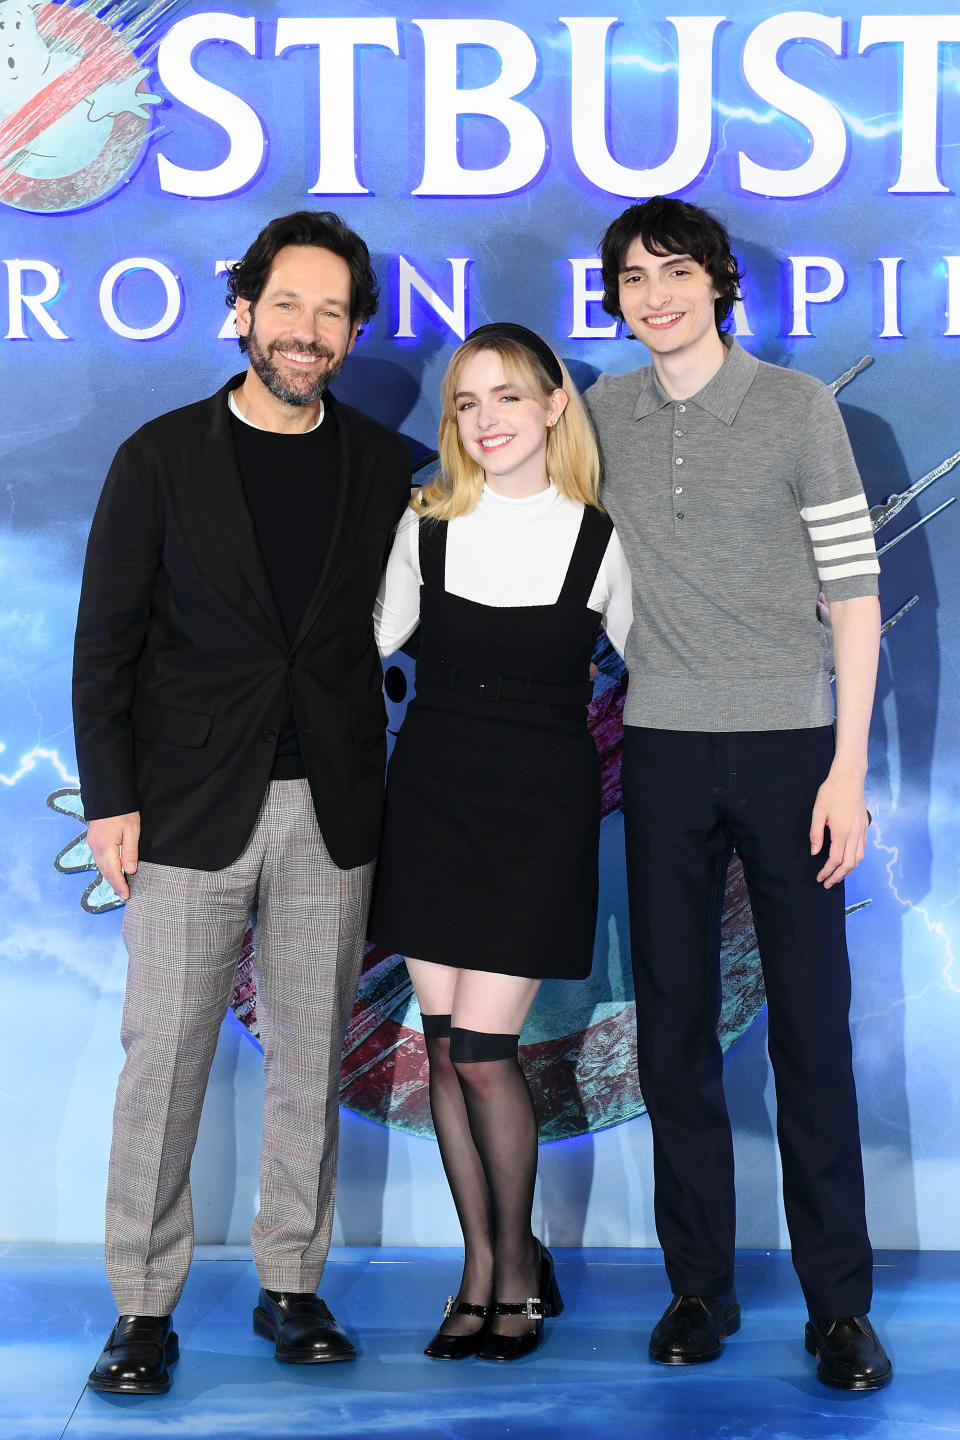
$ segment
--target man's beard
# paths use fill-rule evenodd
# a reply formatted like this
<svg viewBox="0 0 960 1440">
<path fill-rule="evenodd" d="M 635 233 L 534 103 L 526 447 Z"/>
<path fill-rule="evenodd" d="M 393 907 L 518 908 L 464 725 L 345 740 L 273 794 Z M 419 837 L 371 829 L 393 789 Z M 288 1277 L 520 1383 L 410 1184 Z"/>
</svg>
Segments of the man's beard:
<svg viewBox="0 0 960 1440">
<path fill-rule="evenodd" d="M 277 399 L 288 405 L 300 407 L 312 404 L 319 400 L 327 386 L 338 376 L 346 356 L 337 359 L 328 347 L 319 343 L 308 345 L 292 342 L 275 341 L 264 351 L 256 337 L 255 328 L 251 327 L 247 340 L 247 354 L 250 365 L 262 382 Z M 277 347 L 299 353 L 311 355 L 329 363 L 325 366 L 305 372 L 300 385 L 291 384 L 275 365 L 272 356 Z"/>
</svg>

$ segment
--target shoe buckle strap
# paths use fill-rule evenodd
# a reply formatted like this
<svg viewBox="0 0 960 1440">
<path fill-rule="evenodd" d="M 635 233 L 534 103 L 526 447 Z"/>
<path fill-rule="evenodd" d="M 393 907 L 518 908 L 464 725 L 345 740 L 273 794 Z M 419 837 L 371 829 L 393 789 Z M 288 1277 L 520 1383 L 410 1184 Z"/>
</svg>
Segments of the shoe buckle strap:
<svg viewBox="0 0 960 1440">
<path fill-rule="evenodd" d="M 550 1306 L 544 1306 L 539 1297 L 527 1297 L 524 1302 L 516 1303 L 496 1303 L 494 1309 L 496 1316 L 522 1316 L 531 1320 L 543 1320 L 550 1311 Z"/>
<path fill-rule="evenodd" d="M 486 1319 L 490 1313 L 490 1307 L 478 1305 L 469 1302 L 456 1300 L 453 1296 L 448 1296 L 444 1310 L 444 1320 L 453 1315 L 458 1315 Z"/>
</svg>

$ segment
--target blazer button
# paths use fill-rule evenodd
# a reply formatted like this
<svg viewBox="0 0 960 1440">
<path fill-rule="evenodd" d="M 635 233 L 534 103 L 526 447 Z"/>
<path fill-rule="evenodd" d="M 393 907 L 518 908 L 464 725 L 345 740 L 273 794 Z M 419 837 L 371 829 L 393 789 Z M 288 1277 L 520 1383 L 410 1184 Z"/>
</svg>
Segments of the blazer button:
<svg viewBox="0 0 960 1440">
<path fill-rule="evenodd" d="M 275 730 L 271 729 L 266 729 L 262 734 L 262 739 L 266 742 L 270 743 L 276 740 L 277 736 Z"/>
</svg>

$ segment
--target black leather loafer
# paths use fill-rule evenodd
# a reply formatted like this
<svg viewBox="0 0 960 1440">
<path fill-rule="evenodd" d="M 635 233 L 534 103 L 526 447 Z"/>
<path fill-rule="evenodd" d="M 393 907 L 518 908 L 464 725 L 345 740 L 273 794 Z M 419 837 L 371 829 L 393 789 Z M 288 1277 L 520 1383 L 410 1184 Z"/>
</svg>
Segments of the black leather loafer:
<svg viewBox="0 0 960 1440">
<path fill-rule="evenodd" d="M 439 1329 L 426 1346 L 423 1353 L 430 1358 L 448 1360 L 459 1360 L 476 1354 L 483 1342 L 485 1325 L 481 1325 L 474 1332 L 458 1335 L 445 1335 Z M 490 1307 L 475 1305 L 469 1302 L 456 1300 L 453 1296 L 448 1296 L 444 1312 L 444 1320 L 453 1315 L 471 1316 L 486 1321 L 491 1312 Z"/>
<path fill-rule="evenodd" d="M 296 1364 L 332 1363 L 356 1358 L 356 1350 L 323 1301 L 315 1294 L 269 1291 L 261 1288 L 257 1306 L 253 1312 L 253 1329 L 258 1335 L 275 1343 L 275 1355 L 279 1361 Z"/>
<path fill-rule="evenodd" d="M 674 1295 L 669 1306 L 653 1330 L 649 1344 L 649 1357 L 658 1363 L 675 1365 L 695 1364 L 715 1360 L 722 1352 L 721 1340 L 740 1329 L 740 1309 L 733 1289 L 718 1296 Z"/>
<path fill-rule="evenodd" d="M 893 1377 L 892 1365 L 867 1316 L 853 1316 L 832 1320 L 809 1320 L 805 1329 L 805 1349 L 818 1358 L 817 1376 L 824 1383 L 833 1387 L 855 1391 L 877 1390 L 887 1385 Z"/>
<path fill-rule="evenodd" d="M 128 1314 L 119 1317 L 87 1382 L 91 1389 L 112 1393 L 159 1394 L 169 1390 L 171 1381 L 168 1369 L 179 1357 L 178 1338 L 172 1330 L 171 1316 L 156 1317 Z"/>
</svg>

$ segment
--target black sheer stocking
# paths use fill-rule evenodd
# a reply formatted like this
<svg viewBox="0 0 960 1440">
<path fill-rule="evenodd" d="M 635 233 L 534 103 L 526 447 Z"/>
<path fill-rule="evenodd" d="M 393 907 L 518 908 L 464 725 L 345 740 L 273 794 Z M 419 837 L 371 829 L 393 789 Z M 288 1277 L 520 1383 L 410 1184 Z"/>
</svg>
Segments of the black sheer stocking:
<svg viewBox="0 0 960 1440">
<path fill-rule="evenodd" d="M 453 1029 L 451 1056 L 464 1098 L 470 1130 L 488 1187 L 493 1217 L 495 1300 L 505 1303 L 521 1302 L 539 1294 L 540 1284 L 531 1220 L 537 1164 L 537 1126 L 531 1095 L 517 1056 L 517 1036 L 491 1036 L 477 1032 Z M 496 1317 L 490 1328 L 503 1335 L 519 1335 L 533 1328 L 525 1316 Z"/>
<path fill-rule="evenodd" d="M 431 1111 L 445 1173 L 451 1190 L 464 1238 L 464 1267 L 457 1299 L 486 1307 L 492 1303 L 494 1269 L 491 1206 L 487 1180 L 472 1137 L 460 1082 L 450 1059 L 450 1016 L 422 1016 L 429 1067 L 429 1090 Z M 480 1317 L 451 1315 L 442 1322 L 439 1334 L 460 1336 L 476 1333 L 485 1323 Z"/>
</svg>

